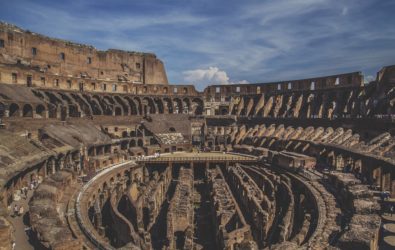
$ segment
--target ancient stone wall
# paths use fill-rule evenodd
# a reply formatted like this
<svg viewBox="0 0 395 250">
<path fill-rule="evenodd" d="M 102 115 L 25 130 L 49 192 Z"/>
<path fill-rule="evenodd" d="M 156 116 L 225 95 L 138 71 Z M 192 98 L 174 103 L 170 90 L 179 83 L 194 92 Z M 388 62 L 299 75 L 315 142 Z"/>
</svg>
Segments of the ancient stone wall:
<svg viewBox="0 0 395 250">
<path fill-rule="evenodd" d="M 71 42 L 47 37 L 28 31 L 23 30 L 15 26 L 3 23 L 0 23 L 0 39 L 3 46 L 0 49 L 1 54 L 0 63 L 12 66 L 14 73 L 21 74 L 25 69 L 29 69 L 36 74 L 31 76 L 31 84 L 40 85 L 35 82 L 47 81 L 41 78 L 40 73 L 47 75 L 80 78 L 82 82 L 86 79 L 109 81 L 132 83 L 151 84 L 168 84 L 167 78 L 163 63 L 153 54 L 148 53 L 132 52 L 117 50 L 100 51 L 91 46 Z M 48 82 L 47 85 L 52 85 L 52 82 Z"/>
</svg>

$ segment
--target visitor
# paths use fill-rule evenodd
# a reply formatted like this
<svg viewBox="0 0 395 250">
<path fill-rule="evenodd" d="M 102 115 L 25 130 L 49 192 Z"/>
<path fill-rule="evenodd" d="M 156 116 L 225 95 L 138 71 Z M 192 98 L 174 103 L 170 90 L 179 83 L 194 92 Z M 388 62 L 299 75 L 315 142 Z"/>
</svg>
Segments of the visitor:
<svg viewBox="0 0 395 250">
<path fill-rule="evenodd" d="M 23 187 L 22 186 L 21 193 L 24 197 L 25 201 L 27 198 L 27 197 L 25 189 L 27 187 Z"/>
<path fill-rule="evenodd" d="M 18 215 L 19 209 L 17 204 L 15 204 L 14 207 L 13 211 L 14 213 L 14 217 Z"/>
<path fill-rule="evenodd" d="M 21 216 L 23 215 L 24 211 L 24 209 L 22 205 L 19 207 L 18 215 Z"/>
<path fill-rule="evenodd" d="M 391 218 L 394 212 L 394 205 L 391 205 L 390 210 L 391 216 Z"/>
</svg>

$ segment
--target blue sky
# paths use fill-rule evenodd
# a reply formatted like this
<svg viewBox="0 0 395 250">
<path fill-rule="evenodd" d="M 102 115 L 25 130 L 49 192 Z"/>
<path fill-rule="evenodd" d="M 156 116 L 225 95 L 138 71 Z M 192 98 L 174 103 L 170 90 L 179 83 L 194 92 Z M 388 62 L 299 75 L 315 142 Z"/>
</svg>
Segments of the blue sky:
<svg viewBox="0 0 395 250">
<path fill-rule="evenodd" d="M 193 83 L 200 89 L 209 84 L 223 84 L 245 82 L 266 82 L 280 80 L 288 80 L 355 71 L 362 71 L 370 80 L 382 66 L 395 64 L 395 0 L 265 0 L 255 1 L 225 0 L 221 1 L 211 0 L 188 1 L 184 0 L 160 0 L 120 1 L 88 0 L 84 1 L 72 0 L 67 1 L 43 0 L 0 0 L 0 20 L 13 23 L 23 28 L 50 36 L 92 45 L 101 50 L 112 48 L 156 53 L 159 58 L 163 60 L 171 83 Z"/>
</svg>

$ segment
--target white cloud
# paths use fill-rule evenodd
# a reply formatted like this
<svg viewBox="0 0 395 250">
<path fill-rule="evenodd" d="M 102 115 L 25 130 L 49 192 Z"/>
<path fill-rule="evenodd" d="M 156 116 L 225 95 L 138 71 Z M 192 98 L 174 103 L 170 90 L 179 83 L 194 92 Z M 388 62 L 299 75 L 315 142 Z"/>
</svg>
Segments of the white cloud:
<svg viewBox="0 0 395 250">
<path fill-rule="evenodd" d="M 221 84 L 228 84 L 229 82 L 229 78 L 226 72 L 222 70 L 221 70 L 217 67 L 210 67 L 207 69 L 198 69 L 185 71 L 183 72 L 184 78 L 185 81 L 196 83 L 202 83 Z"/>
<path fill-rule="evenodd" d="M 245 84 L 250 83 L 246 80 L 236 81 L 231 81 L 227 73 L 223 70 L 221 70 L 217 67 L 209 67 L 205 69 L 201 69 L 189 70 L 183 72 L 184 78 L 184 80 L 190 83 L 193 83 L 199 86 L 206 86 L 210 84 L 219 84 L 223 85 L 230 84 Z"/>
</svg>

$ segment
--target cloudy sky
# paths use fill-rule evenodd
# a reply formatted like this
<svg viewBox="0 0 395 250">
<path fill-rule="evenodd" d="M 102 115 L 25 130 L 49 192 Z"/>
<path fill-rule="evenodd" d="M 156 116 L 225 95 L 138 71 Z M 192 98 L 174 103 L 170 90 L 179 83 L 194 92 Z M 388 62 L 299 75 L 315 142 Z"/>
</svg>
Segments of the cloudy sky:
<svg viewBox="0 0 395 250">
<path fill-rule="evenodd" d="M 197 1 L 177 0 L 143 0 L 137 1 L 111 0 L 71 0 L 67 1 L 61 0 L 0 0 L 0 20 L 13 23 L 23 28 L 50 36 L 90 44 L 101 50 L 112 48 L 156 53 L 159 58 L 164 60 L 170 83 L 194 83 L 200 90 L 209 84 L 220 84 L 288 80 L 355 71 L 361 71 L 371 79 L 383 65 L 395 64 L 395 1 L 391 0 L 250 0 L 201 0 Z"/>
</svg>

